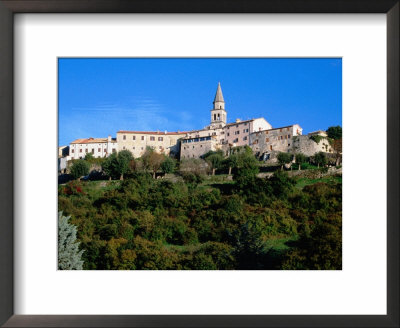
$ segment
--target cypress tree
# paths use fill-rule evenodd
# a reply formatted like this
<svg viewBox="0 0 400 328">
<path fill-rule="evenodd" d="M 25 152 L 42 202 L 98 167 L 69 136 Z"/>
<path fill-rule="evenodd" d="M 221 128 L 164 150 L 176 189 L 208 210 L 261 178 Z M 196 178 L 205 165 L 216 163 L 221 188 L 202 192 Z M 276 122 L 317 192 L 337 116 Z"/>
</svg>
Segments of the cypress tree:
<svg viewBox="0 0 400 328">
<path fill-rule="evenodd" d="M 83 270 L 83 261 L 81 258 L 83 250 L 79 251 L 79 245 L 80 243 L 76 241 L 77 228 L 74 225 L 67 223 L 71 216 L 67 217 L 62 215 L 62 212 L 59 212 L 58 223 L 58 270 Z"/>
</svg>

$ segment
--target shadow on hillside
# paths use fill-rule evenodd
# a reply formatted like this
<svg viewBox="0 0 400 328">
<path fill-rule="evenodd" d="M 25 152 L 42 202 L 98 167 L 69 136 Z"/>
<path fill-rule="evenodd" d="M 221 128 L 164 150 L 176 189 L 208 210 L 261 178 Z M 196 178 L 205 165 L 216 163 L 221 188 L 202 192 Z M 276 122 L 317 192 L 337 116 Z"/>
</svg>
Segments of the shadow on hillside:
<svg viewBox="0 0 400 328">
<path fill-rule="evenodd" d="M 232 194 L 235 187 L 235 184 L 229 183 L 220 183 L 222 184 L 217 183 L 216 184 L 212 184 L 212 187 L 219 189 L 222 195 L 230 195 Z"/>
</svg>

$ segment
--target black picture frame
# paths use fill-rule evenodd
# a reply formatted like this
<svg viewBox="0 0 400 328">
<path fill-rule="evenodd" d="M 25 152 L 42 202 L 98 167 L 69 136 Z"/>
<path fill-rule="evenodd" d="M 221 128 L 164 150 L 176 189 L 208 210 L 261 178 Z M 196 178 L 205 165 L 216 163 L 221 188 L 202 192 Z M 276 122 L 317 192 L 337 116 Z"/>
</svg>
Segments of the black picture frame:
<svg viewBox="0 0 400 328">
<path fill-rule="evenodd" d="M 131 0 L 58 0 L 29 0 L 25 1 L 13 0 L 0 0 L 0 139 L 3 143 L 0 158 L 0 323 L 6 327 L 241 327 L 399 327 L 399 184 L 399 61 L 399 0 L 273 0 L 269 1 L 251 0 Z M 385 13 L 387 17 L 387 315 L 292 315 L 288 316 L 274 315 L 254 315 L 248 316 L 208 315 L 131 315 L 106 316 L 70 315 L 14 315 L 13 280 L 13 207 L 14 193 L 13 182 L 14 168 L 13 155 L 14 151 L 13 138 L 14 129 L 13 108 L 13 17 L 15 13 Z"/>
</svg>

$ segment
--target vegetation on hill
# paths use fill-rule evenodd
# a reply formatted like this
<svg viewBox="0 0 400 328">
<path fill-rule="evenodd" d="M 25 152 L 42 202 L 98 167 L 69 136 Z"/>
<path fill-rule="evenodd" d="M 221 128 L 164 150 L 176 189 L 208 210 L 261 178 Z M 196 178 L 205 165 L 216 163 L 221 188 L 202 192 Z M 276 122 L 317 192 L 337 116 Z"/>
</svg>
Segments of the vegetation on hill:
<svg viewBox="0 0 400 328">
<path fill-rule="evenodd" d="M 256 177 L 259 171 L 259 161 L 245 148 L 226 158 L 217 153 L 210 153 L 202 159 L 188 160 L 178 163 L 165 157 L 154 156 L 150 151 L 141 159 L 129 159 L 127 164 L 115 154 L 106 159 L 110 162 L 108 174 L 115 179 L 124 179 L 115 181 L 83 181 L 75 180 L 59 186 L 59 210 L 71 217 L 69 223 L 75 225 L 84 269 L 116 269 L 120 270 L 155 269 L 229 270 L 234 269 L 341 269 L 342 221 L 342 195 L 340 178 L 326 178 L 313 181 L 305 178 L 294 179 L 289 177 L 286 172 L 278 169 L 270 179 Z M 175 172 L 171 178 L 154 179 L 158 170 L 167 173 Z M 217 173 L 222 169 L 233 173 L 233 180 L 226 179 Z M 297 154 L 299 164 L 306 160 Z"/>
</svg>

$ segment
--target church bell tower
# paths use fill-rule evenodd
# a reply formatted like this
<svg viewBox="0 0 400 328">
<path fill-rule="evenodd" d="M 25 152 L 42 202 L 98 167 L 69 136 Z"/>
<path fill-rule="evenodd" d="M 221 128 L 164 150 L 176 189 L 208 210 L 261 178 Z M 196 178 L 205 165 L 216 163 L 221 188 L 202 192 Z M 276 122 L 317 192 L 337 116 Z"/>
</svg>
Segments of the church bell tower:
<svg viewBox="0 0 400 328">
<path fill-rule="evenodd" d="M 220 125 L 225 126 L 227 117 L 227 114 L 225 110 L 225 103 L 222 92 L 221 87 L 219 81 L 213 104 L 213 108 L 211 111 L 211 125 L 217 126 L 215 125 Z"/>
</svg>

